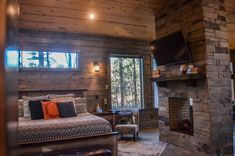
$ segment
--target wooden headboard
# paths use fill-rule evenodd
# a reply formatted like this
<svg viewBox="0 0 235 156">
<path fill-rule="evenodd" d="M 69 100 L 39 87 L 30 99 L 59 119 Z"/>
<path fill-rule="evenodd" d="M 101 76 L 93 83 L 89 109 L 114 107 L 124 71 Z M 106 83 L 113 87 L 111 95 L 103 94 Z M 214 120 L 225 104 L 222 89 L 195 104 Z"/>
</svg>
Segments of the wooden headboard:
<svg viewBox="0 0 235 156">
<path fill-rule="evenodd" d="M 62 94 L 60 95 L 65 94 L 74 93 L 76 97 L 86 97 L 86 94 L 88 90 L 86 89 L 80 89 L 76 90 L 22 90 L 18 91 L 18 98 L 21 99 L 23 95 L 24 96 L 41 96 L 49 94 Z"/>
</svg>

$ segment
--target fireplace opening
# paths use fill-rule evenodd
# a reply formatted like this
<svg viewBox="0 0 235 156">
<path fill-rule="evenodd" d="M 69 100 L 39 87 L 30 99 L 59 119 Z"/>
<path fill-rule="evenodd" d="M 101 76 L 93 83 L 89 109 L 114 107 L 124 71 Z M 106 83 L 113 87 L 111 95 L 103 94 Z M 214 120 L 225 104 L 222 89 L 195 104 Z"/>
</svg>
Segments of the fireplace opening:
<svg viewBox="0 0 235 156">
<path fill-rule="evenodd" d="M 169 97 L 169 116 L 170 130 L 175 131 L 189 135 L 193 135 L 193 100 L 188 98 Z"/>
</svg>

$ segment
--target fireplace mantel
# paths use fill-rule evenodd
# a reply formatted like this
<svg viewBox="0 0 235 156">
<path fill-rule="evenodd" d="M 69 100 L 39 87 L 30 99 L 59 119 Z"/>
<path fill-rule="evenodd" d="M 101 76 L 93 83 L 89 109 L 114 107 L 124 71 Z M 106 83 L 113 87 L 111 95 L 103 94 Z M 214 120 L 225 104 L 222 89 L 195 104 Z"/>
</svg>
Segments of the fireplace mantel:
<svg viewBox="0 0 235 156">
<path fill-rule="evenodd" d="M 161 76 L 157 78 L 151 78 L 151 80 L 157 82 L 160 88 L 161 87 L 166 87 L 167 83 L 168 82 L 181 81 L 185 81 L 187 86 L 196 86 L 196 81 L 199 80 L 203 80 L 205 79 L 205 75 L 201 73 L 199 74 L 195 74 L 179 75 L 167 75 Z"/>
</svg>

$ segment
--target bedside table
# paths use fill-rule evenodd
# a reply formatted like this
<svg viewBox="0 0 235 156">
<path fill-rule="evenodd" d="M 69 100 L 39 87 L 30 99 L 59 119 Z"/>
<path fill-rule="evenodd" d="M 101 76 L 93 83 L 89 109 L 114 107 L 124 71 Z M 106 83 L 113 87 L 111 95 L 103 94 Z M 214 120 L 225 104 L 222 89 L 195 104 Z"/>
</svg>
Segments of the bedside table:
<svg viewBox="0 0 235 156">
<path fill-rule="evenodd" d="M 103 112 L 101 113 L 94 113 L 94 115 L 96 115 L 105 119 L 110 122 L 111 126 L 112 124 L 112 128 L 114 131 L 115 127 L 116 122 L 115 124 L 116 119 L 115 115 L 116 117 L 115 113 L 111 112 Z"/>
</svg>

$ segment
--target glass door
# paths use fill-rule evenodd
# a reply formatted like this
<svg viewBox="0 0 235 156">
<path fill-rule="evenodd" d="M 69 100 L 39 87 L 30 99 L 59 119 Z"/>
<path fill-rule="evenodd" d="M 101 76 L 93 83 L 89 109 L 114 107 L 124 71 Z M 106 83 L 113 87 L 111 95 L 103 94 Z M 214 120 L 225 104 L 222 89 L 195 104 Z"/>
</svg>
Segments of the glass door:
<svg viewBox="0 0 235 156">
<path fill-rule="evenodd" d="M 138 57 L 126 57 L 117 56 L 113 57 L 110 57 L 110 70 L 111 100 L 111 106 L 113 110 L 118 110 L 135 109 L 139 109 L 143 107 L 143 63 L 142 58 Z"/>
</svg>

